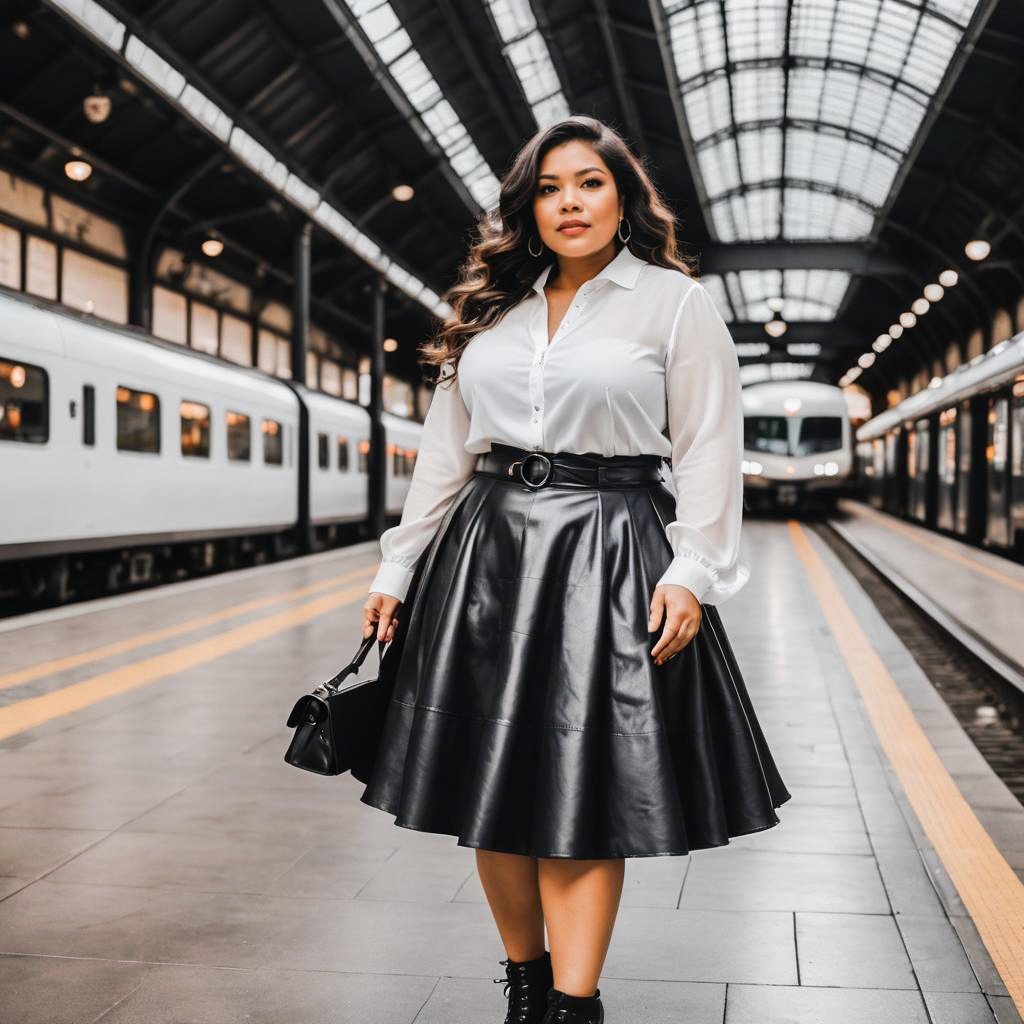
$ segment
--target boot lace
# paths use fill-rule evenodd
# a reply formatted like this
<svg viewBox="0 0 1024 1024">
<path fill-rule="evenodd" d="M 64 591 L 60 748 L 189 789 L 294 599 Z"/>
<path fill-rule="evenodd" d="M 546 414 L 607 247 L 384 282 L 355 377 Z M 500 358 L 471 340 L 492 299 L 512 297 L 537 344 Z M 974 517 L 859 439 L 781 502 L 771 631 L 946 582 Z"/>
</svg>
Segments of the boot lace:
<svg viewBox="0 0 1024 1024">
<path fill-rule="evenodd" d="M 530 1021 L 531 1007 L 531 1001 L 530 982 L 523 978 L 514 977 L 512 970 L 509 966 L 511 959 L 506 959 L 498 962 L 506 967 L 506 978 L 492 978 L 493 983 L 504 984 L 503 995 L 510 1000 L 504 1024 L 526 1024 Z"/>
</svg>

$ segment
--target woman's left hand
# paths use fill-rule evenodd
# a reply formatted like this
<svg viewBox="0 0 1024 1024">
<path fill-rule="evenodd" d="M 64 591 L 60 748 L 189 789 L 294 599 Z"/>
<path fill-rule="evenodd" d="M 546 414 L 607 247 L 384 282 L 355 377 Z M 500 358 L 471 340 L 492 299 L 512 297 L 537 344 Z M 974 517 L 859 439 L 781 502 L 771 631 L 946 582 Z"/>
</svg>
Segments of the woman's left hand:
<svg viewBox="0 0 1024 1024">
<path fill-rule="evenodd" d="M 649 633 L 657 630 L 664 616 L 665 624 L 660 638 L 651 652 L 656 664 L 660 665 L 675 655 L 686 646 L 697 632 L 701 624 L 702 612 L 699 601 L 689 589 L 678 585 L 663 584 L 655 588 L 650 607 Z"/>
</svg>

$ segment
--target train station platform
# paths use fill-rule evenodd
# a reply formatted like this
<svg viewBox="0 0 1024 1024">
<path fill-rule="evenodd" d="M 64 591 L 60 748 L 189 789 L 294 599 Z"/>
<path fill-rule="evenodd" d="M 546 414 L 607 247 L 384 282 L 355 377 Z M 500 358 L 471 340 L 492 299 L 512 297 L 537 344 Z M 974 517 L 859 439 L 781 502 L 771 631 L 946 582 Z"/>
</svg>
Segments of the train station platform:
<svg viewBox="0 0 1024 1024">
<path fill-rule="evenodd" d="M 377 563 L 376 543 L 341 551 L 0 622 L 0 986 L 4 1024 L 223 1024 L 291 1021 L 306 1024 L 476 1024 L 503 1019 L 501 945 L 475 869 L 475 854 L 451 838 L 397 828 L 390 816 L 357 800 L 363 786 L 347 775 L 327 780 L 282 762 L 291 733 L 283 723 L 297 695 L 347 662 L 359 643 L 362 604 Z M 1024 1002 L 1024 811 L 1003 785 L 1003 831 L 993 838 L 974 802 L 996 800 L 1001 785 L 902 643 L 818 533 L 794 521 L 750 520 L 743 531 L 750 583 L 721 610 L 761 722 L 793 798 L 779 810 L 781 825 L 687 857 L 628 859 L 622 903 L 600 985 L 608 1024 L 803 1024 L 1012 1024 Z"/>
<path fill-rule="evenodd" d="M 1024 566 L 997 554 L 892 515 L 857 500 L 842 499 L 831 525 L 907 596 L 977 656 L 1024 693 L 1024 631 L 1020 628 L 1024 603 Z"/>
</svg>

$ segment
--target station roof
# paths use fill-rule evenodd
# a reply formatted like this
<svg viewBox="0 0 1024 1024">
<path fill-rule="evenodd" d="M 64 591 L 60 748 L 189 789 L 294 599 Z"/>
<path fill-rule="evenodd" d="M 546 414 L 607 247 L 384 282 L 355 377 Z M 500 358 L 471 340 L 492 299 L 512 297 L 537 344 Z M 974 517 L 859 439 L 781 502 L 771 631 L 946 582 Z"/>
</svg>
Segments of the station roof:
<svg viewBox="0 0 1024 1024">
<path fill-rule="evenodd" d="M 105 0 L 11 0 L 4 17 L 28 33 L 5 32 L 0 43 L 0 160 L 57 184 L 70 147 L 79 146 L 97 170 L 82 187 L 94 203 L 143 234 L 160 210 L 159 234 L 167 242 L 215 228 L 229 241 L 221 260 L 288 293 L 293 237 L 314 213 L 314 291 L 319 307 L 352 333 L 365 332 L 370 321 L 369 288 L 385 266 L 400 299 L 389 303 L 389 334 L 422 337 L 466 250 L 477 214 L 493 202 L 498 179 L 518 147 L 536 128 L 570 112 L 591 113 L 620 129 L 644 157 L 674 210 L 708 285 L 741 346 L 770 346 L 751 361 L 810 362 L 816 379 L 837 380 L 944 270 L 956 269 L 960 281 L 864 373 L 859 383 L 877 392 L 981 327 L 1024 294 L 1024 121 L 1019 117 L 1024 74 L 1024 7 L 1016 0 L 544 0 Z M 95 126 L 82 115 L 82 99 L 99 84 L 115 99 L 115 117 Z M 765 335 L 771 300 L 780 300 L 789 331 L 777 341 Z M 388 358 L 392 371 L 415 379 L 415 355 L 410 344 Z M 968 239 L 990 240 L 992 256 L 976 265 L 963 256 Z M 389 190 L 403 182 L 416 188 L 412 202 L 395 202 Z"/>
</svg>

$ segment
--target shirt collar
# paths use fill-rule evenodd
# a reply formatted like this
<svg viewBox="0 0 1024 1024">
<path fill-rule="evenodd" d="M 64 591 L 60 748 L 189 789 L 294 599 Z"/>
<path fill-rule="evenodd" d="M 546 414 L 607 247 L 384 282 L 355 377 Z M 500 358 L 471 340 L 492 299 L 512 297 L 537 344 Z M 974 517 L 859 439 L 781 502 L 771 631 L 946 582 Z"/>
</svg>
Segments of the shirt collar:
<svg viewBox="0 0 1024 1024">
<path fill-rule="evenodd" d="M 627 245 L 623 245 L 617 254 L 591 281 L 610 280 L 625 288 L 631 289 L 635 288 L 641 269 L 647 263 L 633 254 Z M 543 288 L 551 273 L 557 264 L 552 262 L 537 277 L 532 287 L 535 292 L 542 293 Z"/>
</svg>

